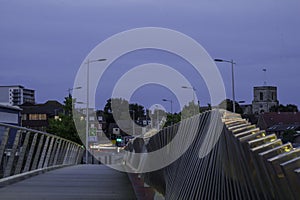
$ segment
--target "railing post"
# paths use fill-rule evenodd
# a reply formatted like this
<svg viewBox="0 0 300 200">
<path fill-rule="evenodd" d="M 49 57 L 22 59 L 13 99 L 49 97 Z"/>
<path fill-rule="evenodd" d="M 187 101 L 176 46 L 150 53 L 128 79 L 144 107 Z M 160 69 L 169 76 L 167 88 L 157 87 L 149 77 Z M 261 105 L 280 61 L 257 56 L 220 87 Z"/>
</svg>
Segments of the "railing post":
<svg viewBox="0 0 300 200">
<path fill-rule="evenodd" d="M 48 136 L 46 136 L 46 140 L 43 148 L 41 156 L 39 161 L 38 168 L 39 169 L 43 167 L 44 162 L 46 154 L 48 148 L 49 140 L 50 137 Z"/>
<path fill-rule="evenodd" d="M 8 140 L 8 136 L 9 134 L 10 128 L 6 127 L 5 129 L 4 136 L 3 134 L 0 148 L 0 165 L 1 167 L 3 157 L 5 150 L 6 145 Z"/>
<path fill-rule="evenodd" d="M 44 135 L 41 135 L 40 139 L 39 140 L 37 151 L 36 150 L 35 157 L 33 163 L 31 167 L 31 170 L 35 170 L 37 167 L 40 156 L 41 150 L 44 143 Z"/>
<path fill-rule="evenodd" d="M 68 156 L 70 149 L 70 143 L 68 143 L 67 146 L 66 151 L 64 155 L 64 156 L 63 164 L 65 164 L 63 165 L 68 164 L 67 162 L 68 160 Z"/>
<path fill-rule="evenodd" d="M 26 135 L 25 136 L 24 142 L 23 142 L 21 151 L 19 155 L 18 161 L 15 171 L 14 175 L 15 174 L 19 174 L 21 172 L 23 164 L 24 159 L 28 144 L 30 136 L 30 132 L 25 132 Z"/>
<path fill-rule="evenodd" d="M 56 145 L 57 144 L 59 145 L 55 147 L 57 147 L 54 158 L 53 162 L 53 166 L 55 166 L 58 162 L 59 155 L 61 151 L 62 141 L 61 139 L 57 139 L 56 141 Z"/>
<path fill-rule="evenodd" d="M 21 134 L 21 130 L 18 130 L 16 134 L 15 139 L 13 145 L 7 165 L 5 169 L 3 177 L 7 177 L 10 176 L 13 165 L 14 160 L 16 152 L 17 152 L 17 150 L 19 143 L 19 139 Z"/>
<path fill-rule="evenodd" d="M 39 133 L 36 133 L 33 138 L 33 140 L 31 144 L 31 145 L 27 158 L 26 163 L 24 168 L 23 173 L 29 171 L 30 167 L 34 152 L 36 145 L 38 134 Z"/>
<path fill-rule="evenodd" d="M 43 167 L 44 168 L 49 166 L 49 162 L 52 151 L 54 140 L 56 138 L 52 137 L 51 138 L 50 145 L 49 146 L 46 157 L 44 162 Z"/>
<path fill-rule="evenodd" d="M 59 164 L 61 164 L 61 166 L 64 162 L 65 155 L 67 150 L 68 143 L 67 142 L 63 140 L 62 143 L 63 141 L 61 152 L 59 158 Z"/>
</svg>

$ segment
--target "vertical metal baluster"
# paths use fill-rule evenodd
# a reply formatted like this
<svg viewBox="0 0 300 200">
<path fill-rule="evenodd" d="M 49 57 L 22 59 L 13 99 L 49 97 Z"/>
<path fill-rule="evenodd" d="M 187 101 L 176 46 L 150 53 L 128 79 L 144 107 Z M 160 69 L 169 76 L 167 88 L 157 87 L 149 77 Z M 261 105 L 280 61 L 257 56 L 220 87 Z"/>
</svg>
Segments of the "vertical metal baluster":
<svg viewBox="0 0 300 200">
<path fill-rule="evenodd" d="M 5 130 L 4 134 L 1 139 L 2 141 L 1 140 L 0 153 L 0 165 L 1 167 L 3 157 L 5 150 L 5 149 L 8 139 L 10 128 L 6 127 Z"/>
<path fill-rule="evenodd" d="M 66 161 L 68 161 L 68 157 L 70 149 L 70 143 L 67 143 L 67 146 L 66 151 L 64 155 L 64 159 L 63 163 L 64 165 L 69 163 Z"/>
<path fill-rule="evenodd" d="M 38 162 L 40 158 L 40 154 L 42 149 L 42 147 L 44 143 L 44 135 L 41 135 L 40 139 L 39 140 L 38 147 L 36 151 L 35 156 L 33 163 L 31 167 L 31 170 L 35 170 L 37 168 Z"/>
<path fill-rule="evenodd" d="M 46 136 L 46 140 L 43 148 L 42 154 L 41 154 L 38 166 L 38 169 L 42 168 L 45 160 L 46 154 L 48 148 L 49 140 L 50 136 Z"/>
<path fill-rule="evenodd" d="M 53 162 L 53 166 L 57 165 L 58 164 L 58 160 L 60 152 L 61 152 L 62 140 L 61 139 L 57 139 L 56 142 L 57 144 L 58 142 L 58 144 L 54 158 Z"/>
<path fill-rule="evenodd" d="M 11 152 L 6 168 L 5 168 L 3 177 L 7 177 L 10 176 L 13 166 L 13 164 L 19 143 L 20 136 L 21 134 L 21 130 L 18 130 L 16 134 L 15 138 Z"/>
<path fill-rule="evenodd" d="M 49 162 L 52 151 L 54 140 L 56 138 L 52 137 L 51 138 L 50 145 L 49 146 L 45 160 L 43 166 L 43 168 L 48 167 Z"/>
<path fill-rule="evenodd" d="M 23 173 L 29 171 L 32 159 L 33 159 L 34 152 L 36 145 L 38 134 L 39 133 L 35 133 L 34 137 L 33 138 L 29 152 L 27 156 L 27 158 L 26 163 L 24 168 Z"/>
<path fill-rule="evenodd" d="M 23 164 L 24 159 L 26 152 L 30 136 L 30 132 L 25 132 L 26 135 L 24 141 L 22 145 L 22 149 L 19 155 L 19 157 L 18 161 L 15 171 L 14 175 L 15 174 L 19 174 L 21 171 Z"/>
</svg>

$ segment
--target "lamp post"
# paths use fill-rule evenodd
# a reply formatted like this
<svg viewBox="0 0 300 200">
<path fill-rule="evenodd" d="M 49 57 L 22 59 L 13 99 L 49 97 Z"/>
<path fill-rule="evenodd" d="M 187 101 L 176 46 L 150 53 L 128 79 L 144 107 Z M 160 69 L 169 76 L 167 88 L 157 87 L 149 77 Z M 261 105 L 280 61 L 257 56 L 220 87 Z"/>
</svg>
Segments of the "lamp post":
<svg viewBox="0 0 300 200">
<path fill-rule="evenodd" d="M 196 89 L 192 86 L 193 87 L 183 86 L 181 87 L 185 89 L 189 89 L 193 90 L 193 94 L 192 92 L 193 96 L 193 103 L 195 103 L 195 93 Z"/>
<path fill-rule="evenodd" d="M 156 110 L 156 114 L 157 120 L 156 118 L 157 125 L 156 123 L 157 129 L 158 132 L 159 130 L 159 106 L 157 105 L 155 105 L 156 109 L 155 108 L 154 111 L 154 115 L 155 113 L 155 109 Z"/>
<path fill-rule="evenodd" d="M 76 89 L 81 89 L 83 87 L 79 86 L 78 87 L 72 88 L 70 88 L 67 90 L 69 94 L 70 97 L 71 95 L 71 91 L 75 90 Z"/>
<path fill-rule="evenodd" d="M 135 133 L 135 110 L 129 110 L 132 111 L 133 115 L 132 113 L 132 120 L 133 132 L 132 133 L 134 137 Z"/>
<path fill-rule="evenodd" d="M 192 90 L 193 98 L 193 107 L 195 104 L 195 93 L 196 89 L 192 86 L 193 87 L 183 86 L 182 87 L 182 88 L 187 89 L 191 89 Z M 196 114 L 194 109 L 193 112 L 194 116 Z M 199 105 L 199 100 L 198 102 L 198 107 Z M 198 109 L 199 111 L 199 108 Z"/>
<path fill-rule="evenodd" d="M 85 153 L 86 160 L 86 164 L 88 164 L 88 151 L 89 147 L 88 143 L 89 139 L 88 141 L 89 133 L 89 69 L 90 63 L 97 62 L 106 61 L 106 59 L 105 59 L 101 58 L 103 59 L 89 60 L 89 58 L 85 64 L 87 64 L 87 78 L 86 76 L 87 83 L 86 90 L 87 94 L 86 101 L 86 139 L 85 143 L 86 147 L 86 155 Z"/>
<path fill-rule="evenodd" d="M 233 110 L 234 114 L 236 110 L 235 103 L 235 94 L 234 79 L 234 64 L 237 64 L 231 59 L 230 61 L 221 59 L 214 59 L 215 62 L 224 62 L 231 63 L 232 80 L 232 92 L 233 106 Z"/>
<path fill-rule="evenodd" d="M 171 115 L 173 112 L 173 101 L 168 99 L 162 99 L 162 101 L 163 101 L 167 102 L 165 101 L 170 102 L 171 108 Z"/>
</svg>

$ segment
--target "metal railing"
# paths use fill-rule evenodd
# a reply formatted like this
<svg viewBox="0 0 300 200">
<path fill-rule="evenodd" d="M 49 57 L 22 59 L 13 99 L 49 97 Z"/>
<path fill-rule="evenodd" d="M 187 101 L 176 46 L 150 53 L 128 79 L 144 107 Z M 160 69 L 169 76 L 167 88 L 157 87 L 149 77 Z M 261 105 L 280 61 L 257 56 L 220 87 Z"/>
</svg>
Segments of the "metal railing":
<svg viewBox="0 0 300 200">
<path fill-rule="evenodd" d="M 299 187 L 300 183 L 300 148 L 294 148 L 291 143 L 284 143 L 274 134 L 269 134 L 253 125 L 239 115 L 222 110 L 213 110 L 180 122 L 186 131 L 186 135 L 190 134 L 196 131 L 196 136 L 192 144 L 186 152 L 177 160 L 171 164 L 159 170 L 141 174 L 141 176 L 147 184 L 151 186 L 164 195 L 166 199 L 299 199 L 300 193 Z M 137 149 L 127 147 L 128 151 L 134 151 L 145 148 L 148 152 L 162 148 L 172 140 L 178 129 L 178 123 L 161 131 L 155 135 L 146 143 Z M 134 157 L 128 157 L 126 165 L 139 171 L 144 165 L 145 160 L 147 160 L 147 156 L 141 160 Z M 216 143 L 207 155 L 201 156 L 201 151 L 216 141 L 215 134 L 221 130 L 221 132 Z M 193 121 L 198 121 L 200 124 L 198 130 L 193 130 Z M 175 151 L 182 146 L 179 144 L 170 149 L 170 152 Z M 133 146 L 134 142 L 128 145 Z M 210 138 L 206 141 L 204 138 Z"/>
<path fill-rule="evenodd" d="M 60 137 L 47 133 L 18 126 L 0 123 L 0 180 L 12 176 L 38 170 L 41 170 L 53 167 L 60 167 L 70 165 L 74 165 L 80 163 L 83 155 L 84 149 L 78 144 Z"/>
</svg>

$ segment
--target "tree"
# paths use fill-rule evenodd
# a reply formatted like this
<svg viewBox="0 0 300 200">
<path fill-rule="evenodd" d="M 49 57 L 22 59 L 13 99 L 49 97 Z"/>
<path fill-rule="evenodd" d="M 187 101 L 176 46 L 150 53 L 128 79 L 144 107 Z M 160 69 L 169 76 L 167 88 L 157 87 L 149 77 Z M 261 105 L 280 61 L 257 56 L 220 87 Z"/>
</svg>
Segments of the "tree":
<svg viewBox="0 0 300 200">
<path fill-rule="evenodd" d="M 220 103 L 219 106 L 219 107 L 227 110 L 233 112 L 233 101 L 229 99 L 226 99 Z M 239 104 L 236 101 L 235 104 L 235 111 L 236 113 L 243 114 L 243 111 Z"/>
<path fill-rule="evenodd" d="M 175 124 L 181 121 L 181 114 L 179 113 L 180 114 L 174 113 L 175 114 L 171 113 L 168 113 L 167 115 L 167 119 L 165 125 L 164 123 L 164 127 L 170 126 Z"/>
<path fill-rule="evenodd" d="M 58 119 L 50 119 L 49 121 L 49 125 L 47 129 L 47 132 L 51 133 L 58 136 L 75 142 L 79 144 L 83 144 L 77 132 L 73 119 L 72 108 L 73 108 L 72 97 L 70 94 L 69 96 L 65 98 L 63 109 L 64 109 L 64 113 L 60 114 L 59 115 Z"/>
<path fill-rule="evenodd" d="M 199 113 L 199 105 L 194 103 L 193 101 L 192 101 L 187 104 L 189 105 L 185 105 L 182 110 L 181 113 L 181 117 L 184 119 L 191 117 Z"/>
<path fill-rule="evenodd" d="M 106 104 L 104 108 L 104 116 L 106 120 L 107 124 L 108 127 L 110 123 L 116 123 L 114 118 L 113 113 L 118 115 L 118 119 L 121 120 L 127 120 L 128 115 L 128 111 L 131 118 L 132 120 L 134 115 L 134 120 L 142 119 L 146 119 L 146 112 L 145 107 L 136 103 L 134 104 L 128 104 L 130 103 L 126 100 L 121 98 L 114 98 L 112 99 L 108 99 Z"/>
</svg>

